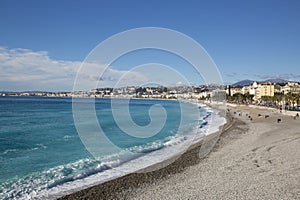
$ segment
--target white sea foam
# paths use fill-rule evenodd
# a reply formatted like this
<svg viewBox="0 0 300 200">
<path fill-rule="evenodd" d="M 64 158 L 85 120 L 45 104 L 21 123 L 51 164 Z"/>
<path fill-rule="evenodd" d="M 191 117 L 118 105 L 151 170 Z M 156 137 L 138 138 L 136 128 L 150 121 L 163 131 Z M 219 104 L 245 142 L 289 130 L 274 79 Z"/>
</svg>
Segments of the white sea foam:
<svg viewBox="0 0 300 200">
<path fill-rule="evenodd" d="M 77 135 L 66 135 L 62 138 L 65 140 L 67 140 L 78 137 Z"/>
<path fill-rule="evenodd" d="M 38 146 L 44 149 L 47 149 L 47 146 L 43 144 L 35 144 Z"/>
<path fill-rule="evenodd" d="M 11 153 L 15 153 L 21 151 L 35 151 L 39 149 L 45 149 L 48 147 L 42 144 L 36 144 L 36 146 L 31 148 L 22 150 L 18 149 L 8 149 L 4 150 L 1 154 L 0 152 L 0 155 L 5 155 Z"/>
<path fill-rule="evenodd" d="M 6 149 L 5 151 L 0 154 L 5 155 L 11 152 L 16 152 L 18 150 L 16 149 Z"/>
</svg>

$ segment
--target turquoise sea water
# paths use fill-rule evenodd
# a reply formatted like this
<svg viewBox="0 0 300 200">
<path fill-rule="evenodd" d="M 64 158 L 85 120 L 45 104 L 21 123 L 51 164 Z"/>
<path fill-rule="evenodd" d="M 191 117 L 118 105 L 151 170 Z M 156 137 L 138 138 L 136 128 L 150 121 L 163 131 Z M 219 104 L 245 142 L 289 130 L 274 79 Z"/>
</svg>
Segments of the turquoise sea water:
<svg viewBox="0 0 300 200">
<path fill-rule="evenodd" d="M 96 160 L 85 148 L 79 137 L 75 127 L 72 112 L 72 99 L 68 98 L 17 97 L 0 97 L 0 199 L 6 199 L 33 198 L 46 190 L 80 179 L 88 177 L 94 174 L 101 173 L 137 157 L 131 157 L 124 153 L 125 150 L 137 152 L 148 153 L 162 149 L 170 145 L 174 140 L 174 145 L 178 144 L 178 130 L 181 118 L 180 106 L 178 101 L 131 99 L 129 107 L 131 116 L 134 122 L 140 126 L 145 126 L 150 123 L 149 108 L 156 104 L 163 106 L 167 115 L 166 123 L 159 133 L 151 137 L 145 138 L 136 138 L 124 133 L 115 123 L 111 110 L 111 99 L 95 99 L 95 107 L 99 123 L 109 140 L 124 151 L 117 152 L 106 153 Z M 184 129 L 187 133 L 181 133 L 181 136 L 190 134 L 202 121 L 198 116 L 207 116 L 206 109 L 198 109 L 195 105 L 184 103 L 184 109 L 191 113 L 185 120 Z M 120 99 L 118 103 L 122 104 L 124 100 Z M 86 99 L 81 99 L 84 104 Z"/>
</svg>

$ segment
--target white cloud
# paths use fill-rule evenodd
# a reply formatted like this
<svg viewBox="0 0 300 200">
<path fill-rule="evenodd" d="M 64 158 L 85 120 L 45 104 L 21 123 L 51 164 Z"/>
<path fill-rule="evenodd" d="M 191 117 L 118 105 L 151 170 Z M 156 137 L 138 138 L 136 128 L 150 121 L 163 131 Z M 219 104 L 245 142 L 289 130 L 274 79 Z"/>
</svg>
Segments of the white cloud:
<svg viewBox="0 0 300 200">
<path fill-rule="evenodd" d="M 49 57 L 48 52 L 44 51 L 33 51 L 29 49 L 25 49 L 19 48 L 11 49 L 3 47 L 0 47 L 0 90 L 38 90 L 61 91 L 72 91 L 73 86 L 76 75 L 82 63 L 78 61 L 72 61 L 56 60 Z M 96 72 L 103 71 L 106 66 L 102 64 L 92 63 L 84 63 L 84 68 L 79 79 L 83 89 L 91 89 L 91 82 L 94 85 L 96 81 L 99 81 L 98 86 L 103 87 L 113 86 L 122 75 L 127 74 L 128 84 L 134 84 L 140 81 L 147 81 L 147 78 L 137 72 L 131 72 L 108 68 L 100 78 Z"/>
</svg>

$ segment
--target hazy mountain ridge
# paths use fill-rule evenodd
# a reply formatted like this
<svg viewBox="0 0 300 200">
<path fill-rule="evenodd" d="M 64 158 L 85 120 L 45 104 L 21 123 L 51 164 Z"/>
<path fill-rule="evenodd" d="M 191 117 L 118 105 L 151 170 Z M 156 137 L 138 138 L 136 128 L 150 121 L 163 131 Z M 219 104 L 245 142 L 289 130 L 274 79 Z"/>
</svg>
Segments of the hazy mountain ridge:
<svg viewBox="0 0 300 200">
<path fill-rule="evenodd" d="M 253 82 L 256 82 L 253 80 L 245 79 L 247 80 L 242 80 L 237 82 L 233 84 L 230 85 L 236 87 L 241 86 L 245 86 L 253 84 Z M 258 82 L 270 82 L 274 84 L 274 83 L 279 84 L 285 84 L 290 81 L 278 78 L 273 78 L 275 79 L 269 79 L 262 81 L 255 81 Z"/>
<path fill-rule="evenodd" d="M 239 86 L 244 86 L 253 84 L 254 81 L 252 80 L 245 79 L 247 80 L 242 80 L 231 85 L 232 86 L 236 87 Z"/>
</svg>

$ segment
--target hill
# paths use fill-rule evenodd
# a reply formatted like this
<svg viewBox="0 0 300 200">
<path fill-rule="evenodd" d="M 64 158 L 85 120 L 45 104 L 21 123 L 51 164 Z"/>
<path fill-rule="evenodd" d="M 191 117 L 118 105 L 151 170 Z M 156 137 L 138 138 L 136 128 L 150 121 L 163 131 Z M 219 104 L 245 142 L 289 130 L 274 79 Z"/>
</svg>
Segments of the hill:
<svg viewBox="0 0 300 200">
<path fill-rule="evenodd" d="M 243 80 L 235 83 L 231 85 L 235 87 L 241 86 L 245 86 L 253 84 L 253 83 L 255 81 L 251 80 L 246 79 L 248 80 Z"/>
<path fill-rule="evenodd" d="M 265 81 L 278 84 L 284 84 L 288 82 L 288 81 L 283 79 L 277 78 L 273 79 L 269 79 Z"/>
</svg>

